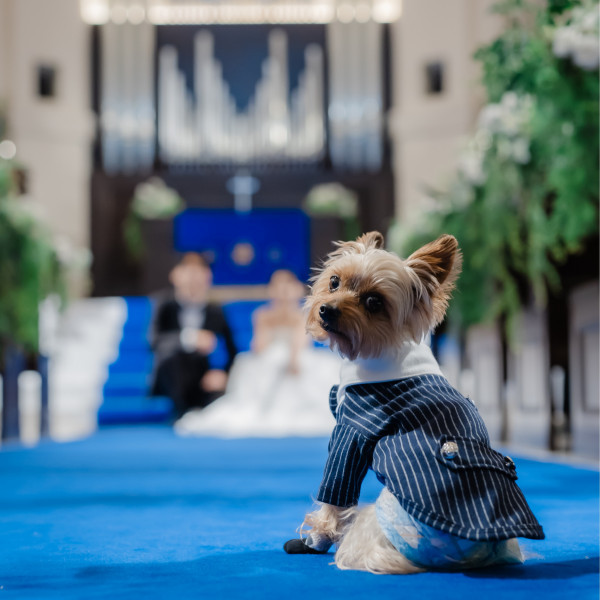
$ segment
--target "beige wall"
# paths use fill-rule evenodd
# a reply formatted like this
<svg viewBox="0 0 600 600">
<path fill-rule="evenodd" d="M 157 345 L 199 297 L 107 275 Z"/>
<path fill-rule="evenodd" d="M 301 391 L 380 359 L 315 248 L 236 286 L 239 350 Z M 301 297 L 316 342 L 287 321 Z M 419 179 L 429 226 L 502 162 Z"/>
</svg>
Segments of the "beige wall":
<svg viewBox="0 0 600 600">
<path fill-rule="evenodd" d="M 498 16 L 489 13 L 492 0 L 454 0 L 450 2 L 435 0 L 403 0 L 402 18 L 393 27 L 393 108 L 390 120 L 391 135 L 394 141 L 394 154 L 393 161 L 396 177 L 396 214 L 403 222 L 412 223 L 432 206 L 432 201 L 425 191 L 426 187 L 438 189 L 447 181 L 456 165 L 457 153 L 473 125 L 478 109 L 484 98 L 482 91 L 478 86 L 478 67 L 471 57 L 476 48 L 495 37 L 501 29 L 502 23 Z M 425 65 L 433 61 L 442 61 L 445 66 L 445 92 L 437 95 L 428 95 L 425 91 Z"/>
<path fill-rule="evenodd" d="M 93 132 L 93 120 L 90 108 L 89 31 L 79 17 L 78 0 L 0 0 L 0 99 L 8 108 L 9 133 L 17 147 L 17 158 L 28 171 L 29 191 L 30 197 L 41 205 L 50 225 L 55 233 L 68 237 L 73 244 L 89 246 L 89 198 L 90 144 Z M 54 99 L 39 98 L 36 92 L 36 68 L 40 63 L 57 67 L 57 93 Z"/>
</svg>

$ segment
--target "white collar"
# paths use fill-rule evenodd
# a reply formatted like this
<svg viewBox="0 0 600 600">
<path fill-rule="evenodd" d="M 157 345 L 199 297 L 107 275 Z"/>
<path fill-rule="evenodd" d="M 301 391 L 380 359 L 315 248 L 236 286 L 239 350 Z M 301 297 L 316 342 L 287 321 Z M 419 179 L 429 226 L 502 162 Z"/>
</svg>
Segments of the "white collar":
<svg viewBox="0 0 600 600">
<path fill-rule="evenodd" d="M 405 342 L 396 352 L 383 355 L 379 357 L 366 359 L 360 358 L 353 361 L 344 358 L 341 366 L 340 375 L 340 383 L 337 394 L 338 405 L 343 401 L 346 387 L 354 384 L 390 381 L 427 374 L 443 375 L 440 368 L 428 345 L 423 342 L 419 343 L 413 342 Z"/>
</svg>

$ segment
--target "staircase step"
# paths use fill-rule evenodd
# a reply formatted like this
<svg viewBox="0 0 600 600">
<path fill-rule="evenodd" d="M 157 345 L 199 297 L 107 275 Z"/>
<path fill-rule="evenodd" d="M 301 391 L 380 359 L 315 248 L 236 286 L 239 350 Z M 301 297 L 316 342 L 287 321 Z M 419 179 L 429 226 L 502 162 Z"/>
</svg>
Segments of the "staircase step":
<svg viewBox="0 0 600 600">
<path fill-rule="evenodd" d="M 171 416 L 173 408 L 172 402 L 169 398 L 165 397 L 125 396 L 120 397 L 114 396 L 105 400 L 98 412 L 98 425 L 118 424 L 163 422 Z"/>
<path fill-rule="evenodd" d="M 106 382 L 103 389 L 103 394 L 105 397 L 112 396 L 126 396 L 135 395 L 144 396 L 147 394 L 149 385 L 149 374 L 144 372 L 139 372 L 135 373 L 112 373 Z"/>
</svg>

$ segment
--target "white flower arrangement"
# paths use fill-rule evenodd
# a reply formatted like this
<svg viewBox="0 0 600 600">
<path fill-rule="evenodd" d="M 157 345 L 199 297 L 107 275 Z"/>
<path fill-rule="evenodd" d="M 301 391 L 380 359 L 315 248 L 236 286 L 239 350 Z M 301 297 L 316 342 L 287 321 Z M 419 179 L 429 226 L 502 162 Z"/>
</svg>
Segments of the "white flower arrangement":
<svg viewBox="0 0 600 600">
<path fill-rule="evenodd" d="M 533 106 L 533 98 L 529 95 L 519 95 L 515 92 L 509 91 L 504 94 L 499 103 L 494 104 L 490 104 L 483 108 L 478 119 L 478 128 L 486 131 L 490 134 L 500 134 L 510 137 L 522 135 L 526 132 L 531 115 L 531 111 Z"/>
<path fill-rule="evenodd" d="M 458 168 L 460 172 L 468 182 L 475 186 L 480 186 L 486 181 L 486 175 L 483 164 L 485 155 L 485 152 L 477 142 L 475 137 L 466 144 L 459 158 Z"/>
<path fill-rule="evenodd" d="M 49 232 L 46 222 L 47 215 L 44 206 L 38 203 L 25 198 L 16 196 L 4 199 L 2 205 L 2 211 L 4 214 L 15 227 L 22 231 L 29 230 L 32 236 L 36 237 L 45 241 L 49 241 Z"/>
<path fill-rule="evenodd" d="M 487 153 L 493 146 L 500 158 L 523 165 L 530 161 L 530 142 L 529 127 L 534 101 L 530 95 L 519 95 L 513 92 L 506 92 L 498 103 L 489 104 L 482 109 L 478 118 L 477 131 L 467 144 L 460 155 L 458 167 L 459 171 L 472 186 L 481 186 L 486 180 L 486 174 L 484 164 Z"/>
<path fill-rule="evenodd" d="M 315 186 L 310 191 L 305 200 L 304 207 L 310 214 L 332 216 L 337 216 L 345 219 L 357 217 L 358 211 L 358 199 L 356 193 L 338 183 L 327 183 Z"/>
<path fill-rule="evenodd" d="M 553 54 L 561 59 L 570 57 L 574 64 L 585 70 L 594 70 L 598 68 L 600 61 L 600 43 L 599 39 L 600 29 L 600 16 L 598 2 L 589 1 L 572 10 L 570 23 L 555 29 L 553 41 Z"/>
<path fill-rule="evenodd" d="M 134 195 L 129 212 L 123 224 L 123 230 L 124 240 L 131 258 L 137 261 L 141 260 L 145 250 L 144 242 L 141 227 L 142 220 L 151 220 L 170 219 L 182 211 L 185 207 L 185 203 L 176 191 L 170 188 L 159 177 L 154 177 L 140 184 L 135 188 Z"/>
<path fill-rule="evenodd" d="M 169 187 L 160 178 L 154 177 L 138 185 L 135 190 L 131 209 L 134 215 L 142 219 L 160 219 L 172 217 L 182 211 L 184 207 L 184 202 L 177 192 Z"/>
<path fill-rule="evenodd" d="M 64 274 L 81 273 L 87 273 L 92 263 L 93 257 L 89 248 L 75 245 L 69 237 L 59 234 L 53 235 L 48 226 L 45 206 L 24 197 L 5 199 L 2 206 L 3 213 L 9 218 L 13 225 L 21 230 L 28 230 L 31 236 L 44 243 L 48 251 L 53 252 Z"/>
<path fill-rule="evenodd" d="M 76 245 L 70 238 L 64 235 L 58 235 L 54 237 L 53 244 L 57 257 L 60 263 L 66 270 L 75 272 L 84 273 L 90 268 L 93 258 L 91 251 L 85 247 Z"/>
</svg>

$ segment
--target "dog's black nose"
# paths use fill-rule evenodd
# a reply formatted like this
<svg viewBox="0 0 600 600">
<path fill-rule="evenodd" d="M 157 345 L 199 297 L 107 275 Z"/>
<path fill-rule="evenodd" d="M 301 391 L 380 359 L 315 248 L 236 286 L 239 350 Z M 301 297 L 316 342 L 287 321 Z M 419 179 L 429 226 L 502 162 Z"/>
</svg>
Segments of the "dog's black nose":
<svg viewBox="0 0 600 600">
<path fill-rule="evenodd" d="M 327 324 L 334 324 L 340 316 L 340 311 L 339 309 L 328 304 L 321 305 L 319 310 L 319 314 L 322 320 Z"/>
</svg>

